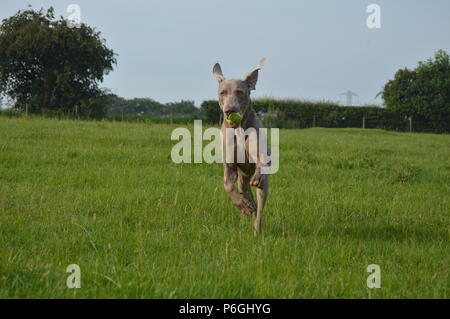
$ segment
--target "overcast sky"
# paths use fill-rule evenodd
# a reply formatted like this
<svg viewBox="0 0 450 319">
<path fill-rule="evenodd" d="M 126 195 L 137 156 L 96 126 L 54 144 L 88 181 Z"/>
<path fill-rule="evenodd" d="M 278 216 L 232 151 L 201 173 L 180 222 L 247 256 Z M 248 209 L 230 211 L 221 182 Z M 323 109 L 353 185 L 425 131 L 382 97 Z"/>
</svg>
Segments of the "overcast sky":
<svg viewBox="0 0 450 319">
<path fill-rule="evenodd" d="M 164 0 L 70 0 L 37 1 L 31 0 L 0 0 L 0 18 L 5 18 L 30 4 L 35 8 L 54 6 L 57 16 L 68 17 L 67 8 L 69 4 L 78 4 L 81 9 L 81 20 L 101 32 L 108 46 L 118 54 L 118 63 L 114 71 L 106 77 L 103 85 L 122 97 L 150 97 L 162 102 L 176 101 L 183 99 L 194 100 L 198 106 L 205 99 L 215 98 L 217 84 L 210 71 L 215 62 L 221 63 L 225 77 L 242 77 L 256 65 L 262 56 L 268 60 L 260 74 L 257 89 L 253 95 L 257 97 L 268 96 L 279 98 L 302 98 L 320 100 L 345 101 L 339 94 L 347 90 L 358 93 L 360 104 L 382 102 L 374 97 L 399 68 L 416 66 L 417 62 L 432 57 L 436 50 L 443 49 L 450 53 L 450 1 L 446 0 L 344 0 L 277 1 L 253 0 L 186 0 L 182 1 Z M 381 29 L 369 29 L 365 21 L 370 14 L 366 12 L 367 6 L 374 3 L 381 7 Z"/>
</svg>

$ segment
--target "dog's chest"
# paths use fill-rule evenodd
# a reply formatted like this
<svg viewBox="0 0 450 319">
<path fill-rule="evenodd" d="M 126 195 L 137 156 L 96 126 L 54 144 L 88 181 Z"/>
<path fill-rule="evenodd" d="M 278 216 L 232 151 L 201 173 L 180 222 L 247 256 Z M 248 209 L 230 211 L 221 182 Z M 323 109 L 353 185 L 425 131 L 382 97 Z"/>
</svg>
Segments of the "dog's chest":
<svg viewBox="0 0 450 319">
<path fill-rule="evenodd" d="M 224 137 L 223 144 L 223 158 L 224 162 L 228 165 L 236 165 L 247 175 L 252 175 L 255 170 L 255 163 L 250 161 L 250 139 L 246 136 L 236 136 L 236 135 L 231 138 L 233 138 L 232 143 Z"/>
</svg>

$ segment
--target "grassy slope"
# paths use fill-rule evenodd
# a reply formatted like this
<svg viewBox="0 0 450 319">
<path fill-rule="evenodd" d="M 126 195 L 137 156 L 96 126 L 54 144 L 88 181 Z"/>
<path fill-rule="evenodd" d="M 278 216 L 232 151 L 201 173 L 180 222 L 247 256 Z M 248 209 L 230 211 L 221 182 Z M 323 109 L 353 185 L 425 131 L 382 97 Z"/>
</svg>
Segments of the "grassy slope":
<svg viewBox="0 0 450 319">
<path fill-rule="evenodd" d="M 172 126 L 160 125 L 0 118 L 0 297 L 191 297 L 195 298 L 230 297 L 308 298 L 313 297 L 408 297 L 448 297 L 450 136 L 396 133 L 377 130 L 333 129 L 281 130 L 280 171 L 271 178 L 271 191 L 266 209 L 264 237 L 254 239 L 250 218 L 241 215 L 231 204 L 223 189 L 221 164 L 173 164 L 170 159 Z M 82 289 L 68 289 L 65 284 L 68 275 L 64 270 L 72 262 L 81 265 Z M 382 289 L 366 288 L 366 266 L 373 263 L 381 265 Z"/>
</svg>

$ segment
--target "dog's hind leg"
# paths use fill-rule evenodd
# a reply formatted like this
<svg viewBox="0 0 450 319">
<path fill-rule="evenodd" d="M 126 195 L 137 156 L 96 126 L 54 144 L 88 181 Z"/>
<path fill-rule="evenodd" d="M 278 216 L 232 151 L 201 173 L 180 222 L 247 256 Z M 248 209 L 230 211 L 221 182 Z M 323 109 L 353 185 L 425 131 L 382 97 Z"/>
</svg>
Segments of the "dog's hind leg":
<svg viewBox="0 0 450 319">
<path fill-rule="evenodd" d="M 263 211 L 268 195 L 269 186 L 268 181 L 268 177 L 266 174 L 265 176 L 262 180 L 260 187 L 256 188 L 257 206 L 257 213 L 254 222 L 254 233 L 255 235 L 259 235 L 262 231 L 262 219 Z"/>
</svg>

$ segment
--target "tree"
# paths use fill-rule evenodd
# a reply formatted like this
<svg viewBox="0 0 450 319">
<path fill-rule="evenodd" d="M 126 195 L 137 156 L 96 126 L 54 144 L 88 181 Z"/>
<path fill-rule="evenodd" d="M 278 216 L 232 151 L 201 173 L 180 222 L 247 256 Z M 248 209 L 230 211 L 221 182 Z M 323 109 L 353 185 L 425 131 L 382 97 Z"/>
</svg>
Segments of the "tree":
<svg viewBox="0 0 450 319">
<path fill-rule="evenodd" d="M 123 119 L 125 115 L 124 113 L 125 109 L 126 99 L 120 97 L 115 94 L 107 94 L 109 95 L 105 95 L 104 104 L 106 111 L 106 116 L 110 118 Z"/>
<path fill-rule="evenodd" d="M 127 100 L 126 105 L 126 112 L 131 116 L 159 116 L 163 115 L 164 109 L 164 105 L 161 103 L 154 100 L 150 98 L 135 98 Z"/>
<path fill-rule="evenodd" d="M 412 70 L 406 68 L 398 70 L 393 80 L 388 81 L 381 93 L 387 108 L 391 109 L 401 115 L 421 120 L 425 122 L 435 131 L 446 132 L 450 131 L 450 59 L 448 54 L 444 50 L 440 50 L 435 53 L 435 58 L 419 63 L 418 67 Z"/>
<path fill-rule="evenodd" d="M 201 111 L 204 115 L 205 116 L 205 120 L 209 123 L 220 124 L 222 114 L 218 103 L 216 100 L 207 100 L 202 102 L 201 107 Z"/>
<path fill-rule="evenodd" d="M 62 17 L 56 21 L 52 7 L 45 12 L 41 8 L 38 12 L 31 9 L 18 11 L 14 16 L 4 19 L 0 27 L 0 92 L 15 100 L 15 109 L 24 110 L 27 106 L 28 112 L 34 113 L 51 112 L 89 117 L 91 113 L 99 115 L 97 110 L 90 110 L 99 104 L 94 100 L 103 95 L 98 85 L 106 74 L 113 69 L 113 65 L 117 63 L 115 53 L 105 45 L 105 40 L 100 37 L 100 33 L 83 23 L 78 27 L 70 27 Z"/>
<path fill-rule="evenodd" d="M 194 101 L 184 100 L 180 100 L 182 101 L 176 102 L 166 103 L 165 108 L 165 110 L 166 114 L 174 116 L 191 116 L 198 115 L 200 110 L 196 107 Z"/>
</svg>

